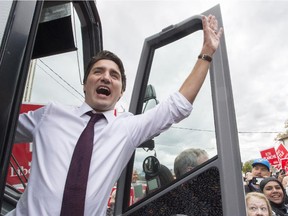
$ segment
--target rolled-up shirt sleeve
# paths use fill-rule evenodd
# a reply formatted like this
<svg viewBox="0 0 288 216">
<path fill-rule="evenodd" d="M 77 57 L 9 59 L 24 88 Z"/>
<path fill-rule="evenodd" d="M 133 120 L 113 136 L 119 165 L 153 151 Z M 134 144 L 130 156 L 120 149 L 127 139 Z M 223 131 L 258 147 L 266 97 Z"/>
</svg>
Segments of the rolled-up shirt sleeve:
<svg viewBox="0 0 288 216">
<path fill-rule="evenodd" d="M 168 102 L 170 99 L 171 112 L 173 120 L 174 118 L 174 123 L 177 123 L 185 118 L 189 116 L 193 108 L 191 103 L 179 92 L 175 92 L 175 93 L 171 95 L 168 99 Z"/>
</svg>

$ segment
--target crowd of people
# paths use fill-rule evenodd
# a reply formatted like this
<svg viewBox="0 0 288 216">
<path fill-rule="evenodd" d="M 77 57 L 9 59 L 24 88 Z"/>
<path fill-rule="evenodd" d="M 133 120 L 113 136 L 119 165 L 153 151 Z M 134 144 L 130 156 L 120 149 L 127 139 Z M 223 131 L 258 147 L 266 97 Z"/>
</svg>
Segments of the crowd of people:
<svg viewBox="0 0 288 216">
<path fill-rule="evenodd" d="M 273 174 L 270 172 L 271 166 L 267 159 L 260 158 L 254 160 L 252 164 L 252 171 L 246 173 L 244 180 L 244 186 L 247 216 L 288 216 L 288 198 L 286 190 L 288 189 L 288 175 L 286 175 L 285 171 L 281 169 L 278 173 Z M 174 178 L 178 179 L 186 173 L 190 171 L 210 158 L 205 150 L 201 149 L 190 148 L 185 150 L 178 155 L 175 159 L 174 164 L 174 171 L 175 175 Z M 170 178 L 169 181 L 173 181 Z"/>
<path fill-rule="evenodd" d="M 246 210 L 248 216 L 288 216 L 288 197 L 286 192 L 287 188 L 288 176 L 286 176 L 285 171 L 281 169 L 275 175 L 270 172 L 271 165 L 267 159 L 260 158 L 255 160 L 252 164 L 252 171 L 246 173 L 245 177 L 244 186 L 246 197 Z"/>
<path fill-rule="evenodd" d="M 288 175 L 286 175 L 285 171 L 281 169 L 275 174 L 270 173 L 271 165 L 267 159 L 260 158 L 254 160 L 252 164 L 252 171 L 246 173 L 244 180 L 244 185 L 246 208 L 247 216 L 288 216 L 288 198 L 286 190 L 288 190 Z M 174 171 L 175 175 L 174 178 L 178 179 L 186 173 L 190 171 L 197 166 L 209 159 L 207 152 L 205 150 L 201 149 L 190 148 L 185 150 L 178 155 L 175 159 L 174 164 Z M 172 174 L 170 179 L 169 177 L 169 182 L 173 181 Z"/>
<path fill-rule="evenodd" d="M 270 172 L 271 166 L 267 159 L 260 158 L 254 160 L 252 164 L 252 168 L 251 172 L 247 172 L 244 179 L 244 185 L 246 208 L 247 216 L 288 216 L 288 198 L 287 194 L 288 186 L 288 176 L 283 169 L 282 169 L 275 173 Z M 175 158 L 174 165 L 174 171 L 175 175 L 174 178 L 178 179 L 186 173 L 190 171 L 210 158 L 205 150 L 201 149 L 190 148 L 183 151 Z M 168 181 L 173 181 L 172 176 Z"/>
</svg>

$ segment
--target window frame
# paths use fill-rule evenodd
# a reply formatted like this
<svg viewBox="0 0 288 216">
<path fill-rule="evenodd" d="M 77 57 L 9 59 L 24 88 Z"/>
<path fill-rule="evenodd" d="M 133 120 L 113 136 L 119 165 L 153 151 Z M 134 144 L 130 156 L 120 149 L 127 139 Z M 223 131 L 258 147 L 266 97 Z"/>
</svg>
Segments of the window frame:
<svg viewBox="0 0 288 216">
<path fill-rule="evenodd" d="M 212 167 L 218 168 L 220 175 L 220 182 L 222 201 L 222 207 L 224 215 L 246 215 L 244 194 L 241 169 L 241 161 L 236 120 L 230 74 L 224 34 L 222 35 L 219 47 L 213 57 L 213 60 L 210 66 L 210 77 L 216 134 L 217 148 L 217 156 L 214 157 L 198 169 L 182 179 L 153 195 L 143 201 L 140 201 L 129 208 L 130 185 L 133 168 L 134 158 L 134 154 L 122 174 L 117 183 L 117 193 L 115 207 L 115 214 L 129 215 L 146 206 L 160 197 L 163 196 L 173 189 L 197 176 Z M 201 15 L 197 15 L 190 18 L 176 25 L 169 26 L 161 32 L 150 37 L 145 40 L 134 85 L 129 111 L 136 115 L 142 112 L 143 101 L 155 50 L 158 48 L 166 45 L 196 31 L 202 29 L 202 24 Z M 215 15 L 218 20 L 219 26 L 223 26 L 220 5 L 217 5 L 202 14 L 207 16 L 211 14 Z"/>
</svg>

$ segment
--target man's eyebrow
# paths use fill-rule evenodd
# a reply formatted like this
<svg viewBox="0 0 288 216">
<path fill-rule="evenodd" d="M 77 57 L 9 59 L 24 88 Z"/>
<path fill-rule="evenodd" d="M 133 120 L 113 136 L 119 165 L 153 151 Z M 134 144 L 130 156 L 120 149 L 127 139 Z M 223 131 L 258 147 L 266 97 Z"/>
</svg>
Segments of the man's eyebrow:
<svg viewBox="0 0 288 216">
<path fill-rule="evenodd" d="M 103 66 L 96 66 L 92 68 L 92 70 L 99 69 L 103 70 L 104 69 L 106 68 Z"/>
<path fill-rule="evenodd" d="M 121 75 L 121 72 L 117 70 L 111 69 L 110 71 L 114 73 L 116 73 L 120 75 Z"/>
<path fill-rule="evenodd" d="M 104 70 L 107 68 L 104 66 L 96 66 L 92 68 L 92 70 L 101 69 L 99 70 Z M 117 73 L 121 75 L 121 72 L 112 68 L 112 69 L 109 70 L 112 72 Z"/>
</svg>

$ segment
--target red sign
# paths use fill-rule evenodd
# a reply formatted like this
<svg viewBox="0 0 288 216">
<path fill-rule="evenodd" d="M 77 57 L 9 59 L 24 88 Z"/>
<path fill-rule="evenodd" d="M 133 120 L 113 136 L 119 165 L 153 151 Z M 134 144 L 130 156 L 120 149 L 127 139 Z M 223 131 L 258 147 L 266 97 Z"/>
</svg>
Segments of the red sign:
<svg viewBox="0 0 288 216">
<path fill-rule="evenodd" d="M 288 170 L 288 158 L 283 158 L 282 160 L 281 158 L 281 162 L 282 170 L 283 168 L 286 172 L 287 174 Z"/>
<path fill-rule="evenodd" d="M 278 155 L 279 159 L 288 158 L 288 151 L 285 146 L 281 143 L 278 147 L 276 151 L 277 155 Z"/>
<path fill-rule="evenodd" d="M 260 151 L 261 157 L 267 159 L 271 165 L 275 165 L 279 164 L 279 160 L 274 147 Z"/>
<path fill-rule="evenodd" d="M 32 157 L 32 143 L 18 143 L 13 145 L 12 154 L 10 161 L 10 164 L 8 168 L 7 183 L 14 186 L 16 188 L 20 190 L 24 189 L 20 179 L 24 182 L 22 183 L 27 183 L 27 179 L 29 178 L 30 173 L 30 169 Z M 41 105 L 29 104 L 22 104 L 20 109 L 20 113 L 24 113 L 29 111 L 31 110 L 35 110 L 43 106 Z"/>
</svg>

